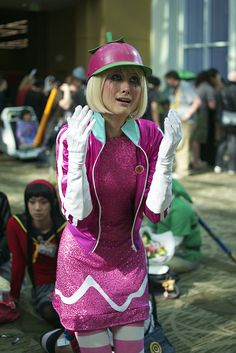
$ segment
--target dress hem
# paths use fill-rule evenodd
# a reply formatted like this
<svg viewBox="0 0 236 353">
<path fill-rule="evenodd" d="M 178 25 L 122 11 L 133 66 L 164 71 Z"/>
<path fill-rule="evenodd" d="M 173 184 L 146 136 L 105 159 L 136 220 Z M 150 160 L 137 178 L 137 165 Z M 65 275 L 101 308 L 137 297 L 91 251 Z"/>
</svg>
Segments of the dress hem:
<svg viewBox="0 0 236 353">
<path fill-rule="evenodd" d="M 79 315 L 75 318 L 74 316 L 72 317 L 67 316 L 66 318 L 60 318 L 62 324 L 65 329 L 73 331 L 88 331 L 92 330 L 105 329 L 116 326 L 122 326 L 133 323 L 141 321 L 145 321 L 149 316 L 149 305 L 141 311 L 140 312 L 140 308 L 129 310 L 125 312 L 120 313 L 120 315 L 116 313 L 107 314 L 105 315 L 101 315 L 96 317 L 92 316 L 91 317 Z"/>
</svg>

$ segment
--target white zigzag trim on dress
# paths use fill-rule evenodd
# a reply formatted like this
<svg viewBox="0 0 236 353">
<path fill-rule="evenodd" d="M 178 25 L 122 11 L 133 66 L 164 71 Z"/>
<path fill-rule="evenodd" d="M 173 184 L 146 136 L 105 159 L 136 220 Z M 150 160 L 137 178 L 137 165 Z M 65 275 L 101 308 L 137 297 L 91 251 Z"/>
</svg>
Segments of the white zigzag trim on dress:
<svg viewBox="0 0 236 353">
<path fill-rule="evenodd" d="M 92 287 L 96 289 L 110 305 L 114 310 L 122 312 L 126 310 L 131 302 L 133 298 L 137 298 L 142 296 L 144 293 L 147 283 L 148 280 L 146 275 L 140 287 L 137 291 L 133 293 L 128 296 L 126 302 L 122 305 L 117 305 L 105 292 L 101 287 L 94 279 L 91 275 L 90 276 L 89 274 L 83 283 L 80 287 L 74 294 L 69 297 L 65 297 L 61 292 L 60 290 L 56 289 L 55 290 L 55 294 L 60 296 L 62 302 L 69 305 L 73 304 L 84 296 L 90 287 Z"/>
</svg>

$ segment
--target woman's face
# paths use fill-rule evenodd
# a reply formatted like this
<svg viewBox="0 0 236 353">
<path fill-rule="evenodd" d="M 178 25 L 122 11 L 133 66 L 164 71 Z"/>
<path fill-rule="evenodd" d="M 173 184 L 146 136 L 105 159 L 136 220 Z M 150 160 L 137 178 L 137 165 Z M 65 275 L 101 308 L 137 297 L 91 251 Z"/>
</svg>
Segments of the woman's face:
<svg viewBox="0 0 236 353">
<path fill-rule="evenodd" d="M 36 221 L 42 221 L 49 218 L 48 217 L 51 215 L 51 206 L 49 200 L 44 197 L 41 196 L 37 197 L 31 197 L 28 202 L 28 207 L 29 213 L 33 220 Z"/>
<path fill-rule="evenodd" d="M 105 79 L 102 91 L 102 98 L 105 108 L 115 115 L 126 118 L 132 113 L 136 110 L 141 94 L 141 82 L 140 77 L 136 70 L 132 68 L 115 68 L 109 70 Z"/>
</svg>

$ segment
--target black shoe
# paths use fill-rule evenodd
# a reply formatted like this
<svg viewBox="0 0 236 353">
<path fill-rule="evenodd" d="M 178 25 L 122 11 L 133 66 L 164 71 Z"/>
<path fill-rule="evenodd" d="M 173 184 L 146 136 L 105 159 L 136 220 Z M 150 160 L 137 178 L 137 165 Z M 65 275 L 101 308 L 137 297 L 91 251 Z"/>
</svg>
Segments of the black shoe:
<svg viewBox="0 0 236 353">
<path fill-rule="evenodd" d="M 55 347 L 57 340 L 59 337 L 64 331 L 65 330 L 61 328 L 50 331 L 48 331 L 44 333 L 40 336 L 40 344 L 43 350 L 48 353 L 55 353 Z"/>
</svg>

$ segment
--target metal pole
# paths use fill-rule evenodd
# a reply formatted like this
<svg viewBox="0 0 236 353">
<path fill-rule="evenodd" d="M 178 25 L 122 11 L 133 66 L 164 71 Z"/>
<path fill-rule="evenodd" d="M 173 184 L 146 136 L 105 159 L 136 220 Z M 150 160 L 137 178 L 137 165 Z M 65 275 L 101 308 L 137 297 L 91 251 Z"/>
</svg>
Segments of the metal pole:
<svg viewBox="0 0 236 353">
<path fill-rule="evenodd" d="M 206 231 L 216 242 L 220 247 L 231 259 L 235 264 L 236 262 L 236 257 L 224 242 L 217 236 L 214 233 L 211 229 L 202 218 L 199 217 L 199 222 L 200 224 Z"/>
</svg>

